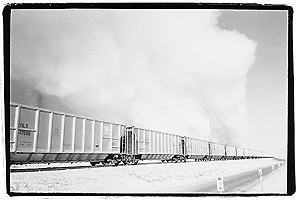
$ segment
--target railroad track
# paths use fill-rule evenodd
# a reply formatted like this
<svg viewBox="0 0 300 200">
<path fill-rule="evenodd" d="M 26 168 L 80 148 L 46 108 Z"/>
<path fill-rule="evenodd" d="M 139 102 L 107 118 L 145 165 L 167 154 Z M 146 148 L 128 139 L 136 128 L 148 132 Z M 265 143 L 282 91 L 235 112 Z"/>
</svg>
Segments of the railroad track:
<svg viewBox="0 0 300 200">
<path fill-rule="evenodd" d="M 47 171 L 58 171 L 72 169 L 81 169 L 96 168 L 105 167 L 109 167 L 108 165 L 106 166 L 102 165 L 90 166 L 84 165 L 86 166 L 72 166 L 54 167 L 38 167 L 30 168 L 32 167 L 20 168 L 16 168 L 10 169 L 10 173 L 21 173 L 30 172 Z"/>
<path fill-rule="evenodd" d="M 72 169 L 87 169 L 91 168 L 91 169 L 95 168 L 110 167 L 118 167 L 114 165 L 109 164 L 105 165 L 101 164 L 97 164 L 96 166 L 92 166 L 86 163 L 85 164 L 87 165 L 80 165 L 72 166 L 72 164 L 71 164 L 67 166 L 54 166 L 56 167 L 51 166 L 37 167 L 32 168 L 29 166 L 25 168 L 10 168 L 10 173 L 22 173 L 29 172 L 48 171 L 58 171 Z M 140 162 L 136 165 L 162 164 L 166 164 L 172 163 L 174 162 L 164 162 L 159 161 L 155 162 L 145 162 L 147 163 Z M 135 165 L 125 165 L 122 163 L 121 163 L 117 166 L 133 166 Z M 187 163 L 194 162 L 196 162 L 192 160 L 186 160 Z M 178 162 L 181 163 L 185 163 L 183 162 Z M 200 160 L 199 162 L 201 162 Z M 203 160 L 202 162 L 204 162 Z M 212 160 L 211 162 L 213 162 Z"/>
<path fill-rule="evenodd" d="M 90 169 L 106 167 L 117 167 L 113 165 L 105 165 L 99 164 L 95 166 L 86 165 L 72 166 L 73 165 L 65 166 L 59 166 L 51 167 L 53 166 L 36 167 L 32 168 L 29 166 L 25 168 L 10 168 L 10 173 L 21 173 L 30 172 L 49 171 L 58 171 L 72 169 Z M 157 162 L 145 163 L 138 163 L 138 165 L 164 164 L 168 164 L 168 162 L 164 162 L 158 161 Z M 119 166 L 132 166 L 130 165 L 125 165 L 121 163 L 120 162 Z M 186 161 L 189 162 L 194 162 L 192 161 Z"/>
</svg>

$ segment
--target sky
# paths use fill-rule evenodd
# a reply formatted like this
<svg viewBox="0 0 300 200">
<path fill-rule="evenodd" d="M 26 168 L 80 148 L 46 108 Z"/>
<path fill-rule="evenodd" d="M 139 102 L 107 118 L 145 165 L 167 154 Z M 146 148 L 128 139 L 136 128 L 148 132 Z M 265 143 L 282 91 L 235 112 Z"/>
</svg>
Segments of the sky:
<svg viewBox="0 0 300 200">
<path fill-rule="evenodd" d="M 187 136 L 216 142 L 259 150 L 281 157 L 285 157 L 287 136 L 286 118 L 287 92 L 287 13 L 280 11 L 254 11 L 178 10 L 74 10 L 52 10 L 16 10 L 12 12 L 11 31 L 11 101 L 18 103 L 50 109 L 94 118 L 102 120 Z"/>
<path fill-rule="evenodd" d="M 257 42 L 256 61 L 247 74 L 248 82 L 246 87 L 247 91 L 248 123 L 250 129 L 251 135 L 246 145 L 251 145 L 256 142 L 258 149 L 267 149 L 270 147 L 272 152 L 276 155 L 283 157 L 286 149 L 287 137 L 287 49 L 287 24 L 287 15 L 286 11 L 262 11 L 248 12 L 244 11 L 238 12 L 239 11 L 231 12 L 223 11 L 218 24 L 223 28 L 229 30 L 233 29 L 245 34 L 249 38 Z"/>
</svg>

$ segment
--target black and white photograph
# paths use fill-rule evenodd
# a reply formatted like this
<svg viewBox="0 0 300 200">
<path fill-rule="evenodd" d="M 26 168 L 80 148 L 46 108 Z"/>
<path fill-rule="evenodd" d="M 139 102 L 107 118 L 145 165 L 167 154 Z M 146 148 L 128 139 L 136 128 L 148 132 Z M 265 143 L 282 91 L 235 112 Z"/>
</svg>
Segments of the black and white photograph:
<svg viewBox="0 0 300 200">
<path fill-rule="evenodd" d="M 109 195 L 122 196 L 139 195 L 143 196 L 202 195 L 228 196 L 233 195 L 292 195 L 295 191 L 294 120 L 294 99 L 289 96 L 294 93 L 293 82 L 292 27 L 293 8 L 287 5 L 229 4 L 204 4 L 188 3 L 137 4 L 133 3 L 117 4 L 67 4 L 26 4 L 6 5 L 3 15 L 6 34 L 5 80 L 8 84 L 5 105 L 7 118 L 9 103 L 10 113 L 5 128 L 7 192 L 10 196 L 68 194 Z"/>
</svg>

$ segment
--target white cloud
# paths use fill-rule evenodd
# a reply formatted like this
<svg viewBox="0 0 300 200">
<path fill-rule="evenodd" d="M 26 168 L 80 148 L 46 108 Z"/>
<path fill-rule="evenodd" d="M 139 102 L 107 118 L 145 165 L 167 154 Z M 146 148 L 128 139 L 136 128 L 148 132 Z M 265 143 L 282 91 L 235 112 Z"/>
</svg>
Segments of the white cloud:
<svg viewBox="0 0 300 200">
<path fill-rule="evenodd" d="M 179 11 L 154 10 L 140 11 L 73 11 L 40 12 L 13 12 L 12 55 L 12 77 L 21 81 L 20 75 L 15 76 L 19 70 L 28 71 L 21 77 L 27 81 L 34 81 L 35 88 L 43 95 L 52 95 L 60 97 L 62 103 L 82 114 L 107 120 L 134 125 L 166 132 L 202 138 L 208 138 L 210 133 L 218 127 L 227 127 L 234 132 L 247 129 L 246 117 L 247 113 L 241 110 L 241 106 L 246 97 L 245 82 L 247 73 L 255 59 L 256 43 L 248 39 L 245 35 L 232 31 L 226 31 L 217 27 L 217 19 L 220 13 L 216 11 L 187 10 Z M 227 116 L 228 110 L 238 114 Z M 240 123 L 233 123 L 237 118 Z M 236 143 L 233 139 L 227 142 Z M 26 23 L 20 23 L 26 19 Z M 28 57 L 28 51 L 32 57 Z"/>
</svg>

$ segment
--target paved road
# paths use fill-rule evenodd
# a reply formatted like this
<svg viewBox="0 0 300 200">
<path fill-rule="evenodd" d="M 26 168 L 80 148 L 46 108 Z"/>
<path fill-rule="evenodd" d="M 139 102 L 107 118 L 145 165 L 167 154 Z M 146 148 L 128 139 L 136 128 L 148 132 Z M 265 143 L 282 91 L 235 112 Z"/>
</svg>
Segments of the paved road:
<svg viewBox="0 0 300 200">
<path fill-rule="evenodd" d="M 231 193 L 238 192 L 239 190 L 247 185 L 255 183 L 259 183 L 260 175 L 259 177 L 258 169 L 256 169 L 251 171 L 227 177 L 224 177 L 223 181 L 224 187 L 224 193 Z M 217 189 L 217 182 L 216 178 L 211 180 L 197 183 L 180 187 L 172 188 L 165 192 L 188 193 L 220 193 Z M 262 175 L 263 179 L 271 173 L 272 173 L 272 166 L 270 166 L 262 168 Z M 277 163 L 274 170 L 276 171 L 278 167 Z"/>
</svg>

